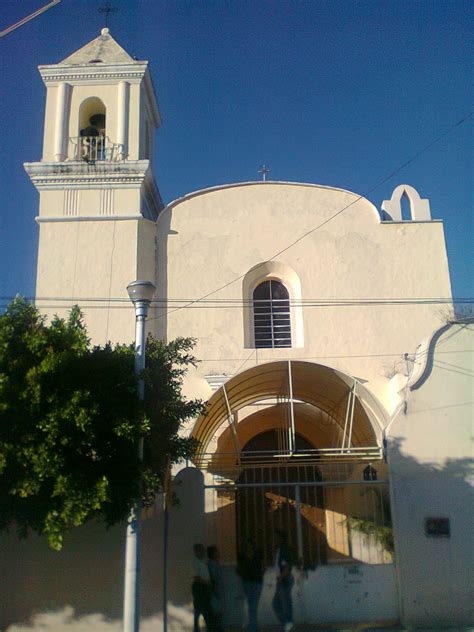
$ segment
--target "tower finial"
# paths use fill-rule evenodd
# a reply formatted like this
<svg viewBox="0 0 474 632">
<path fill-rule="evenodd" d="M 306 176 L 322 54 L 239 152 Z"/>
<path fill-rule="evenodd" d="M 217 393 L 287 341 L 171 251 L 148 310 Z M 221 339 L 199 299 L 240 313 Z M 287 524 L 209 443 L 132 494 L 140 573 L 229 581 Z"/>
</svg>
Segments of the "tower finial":
<svg viewBox="0 0 474 632">
<path fill-rule="evenodd" d="M 104 4 L 104 6 L 99 8 L 98 11 L 100 13 L 104 13 L 104 25 L 105 27 L 101 32 L 102 35 L 108 34 L 109 30 L 108 31 L 109 14 L 118 12 L 118 8 L 112 6 L 109 0 L 107 0 Z M 105 29 L 106 33 L 103 33 Z"/>
</svg>

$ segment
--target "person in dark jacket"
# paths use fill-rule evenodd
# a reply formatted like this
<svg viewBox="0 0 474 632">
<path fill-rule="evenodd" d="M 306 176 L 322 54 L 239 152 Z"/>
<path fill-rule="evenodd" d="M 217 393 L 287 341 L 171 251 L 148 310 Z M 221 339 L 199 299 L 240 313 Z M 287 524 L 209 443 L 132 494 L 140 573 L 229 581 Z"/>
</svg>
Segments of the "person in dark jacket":
<svg viewBox="0 0 474 632">
<path fill-rule="evenodd" d="M 278 545 L 275 556 L 275 564 L 277 572 L 277 581 L 275 594 L 272 602 L 272 606 L 275 613 L 285 632 L 289 632 L 294 629 L 293 618 L 292 598 L 291 593 L 294 582 L 294 579 L 292 574 L 293 556 L 289 546 L 286 532 L 282 531 L 277 531 Z"/>
<path fill-rule="evenodd" d="M 224 590 L 222 569 L 220 563 L 220 556 L 218 548 L 215 546 L 208 546 L 207 550 L 208 562 L 207 562 L 212 588 L 211 606 L 213 611 L 215 631 L 218 632 L 225 632 L 222 624 L 223 610 L 223 596 Z"/>
<path fill-rule="evenodd" d="M 246 541 L 238 558 L 237 572 L 241 577 L 246 598 L 248 611 L 248 632 L 258 632 L 258 605 L 262 591 L 264 570 L 263 557 L 251 540 Z"/>
<path fill-rule="evenodd" d="M 216 629 L 214 615 L 211 604 L 212 592 L 212 585 L 208 567 L 205 561 L 206 549 L 201 543 L 196 543 L 193 547 L 194 554 L 191 573 L 192 581 L 192 592 L 194 612 L 194 632 L 199 632 L 199 618 L 201 614 L 205 620 L 207 632 L 215 632 Z"/>
</svg>

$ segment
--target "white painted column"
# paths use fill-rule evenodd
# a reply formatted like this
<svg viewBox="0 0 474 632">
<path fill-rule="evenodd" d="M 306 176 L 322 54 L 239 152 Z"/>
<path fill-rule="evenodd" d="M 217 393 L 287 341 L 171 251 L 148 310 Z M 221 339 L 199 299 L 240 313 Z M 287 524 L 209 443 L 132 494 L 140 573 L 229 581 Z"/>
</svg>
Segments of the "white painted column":
<svg viewBox="0 0 474 632">
<path fill-rule="evenodd" d="M 69 101 L 70 85 L 64 82 L 59 84 L 57 94 L 56 115 L 54 145 L 54 157 L 55 161 L 63 161 L 66 157 L 66 125 L 68 118 Z"/>
<path fill-rule="evenodd" d="M 129 116 L 130 83 L 121 80 L 118 85 L 118 103 L 117 126 L 117 143 L 122 146 L 122 155 L 124 159 L 128 154 L 128 138 Z"/>
</svg>

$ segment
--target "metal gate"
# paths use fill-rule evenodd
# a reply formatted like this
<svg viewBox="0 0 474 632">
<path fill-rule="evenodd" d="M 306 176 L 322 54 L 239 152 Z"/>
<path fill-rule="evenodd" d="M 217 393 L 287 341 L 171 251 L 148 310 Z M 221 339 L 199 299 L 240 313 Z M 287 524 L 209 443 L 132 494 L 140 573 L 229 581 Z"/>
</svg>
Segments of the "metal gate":
<svg viewBox="0 0 474 632">
<path fill-rule="evenodd" d="M 388 480 L 378 479 L 378 471 L 384 468 L 365 464 L 359 469 L 352 464 L 313 464 L 245 467 L 235 482 L 221 481 L 207 486 L 213 494 L 216 519 L 217 544 L 222 551 L 225 562 L 234 563 L 241 547 L 250 539 L 261 551 L 267 567 L 272 566 L 277 543 L 277 531 L 285 531 L 294 554 L 295 563 L 301 570 L 312 570 L 320 566 L 343 563 L 388 564 L 393 562 L 393 543 L 388 484 Z M 225 507 L 225 512 L 219 510 Z"/>
</svg>

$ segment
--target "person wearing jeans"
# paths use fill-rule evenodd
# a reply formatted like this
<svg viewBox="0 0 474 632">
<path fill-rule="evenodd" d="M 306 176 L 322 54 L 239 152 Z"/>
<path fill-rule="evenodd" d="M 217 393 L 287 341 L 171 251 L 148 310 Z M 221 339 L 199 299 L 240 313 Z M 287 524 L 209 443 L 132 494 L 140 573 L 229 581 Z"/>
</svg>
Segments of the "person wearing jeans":
<svg viewBox="0 0 474 632">
<path fill-rule="evenodd" d="M 252 541 L 248 540 L 244 545 L 238 559 L 237 571 L 241 578 L 247 603 L 248 621 L 247 632 L 258 632 L 258 606 L 263 586 L 263 579 L 264 571 L 263 558 L 261 554 L 256 548 Z"/>
<path fill-rule="evenodd" d="M 275 613 L 285 632 L 289 632 L 294 629 L 293 618 L 292 598 L 291 593 L 294 582 L 292 572 L 292 558 L 291 551 L 288 545 L 287 534 L 283 531 L 278 532 L 279 545 L 276 552 L 275 559 L 275 565 L 277 569 L 277 581 L 275 594 L 272 602 L 272 606 Z"/>
</svg>

